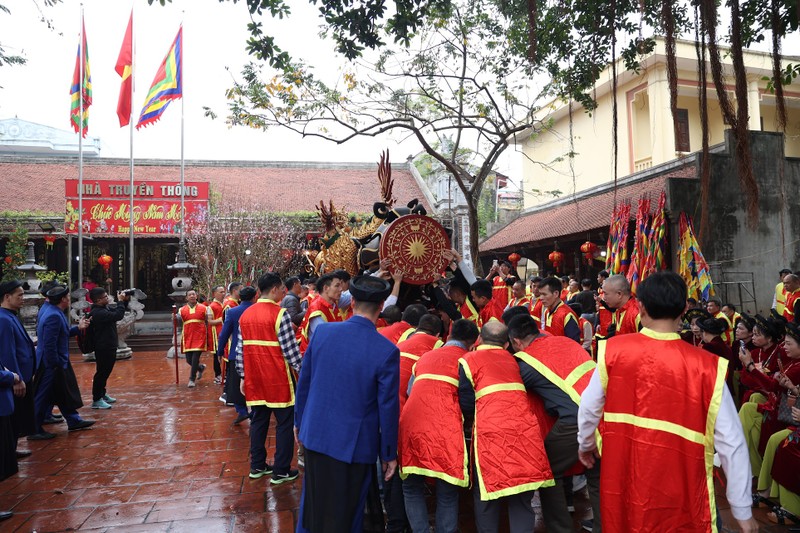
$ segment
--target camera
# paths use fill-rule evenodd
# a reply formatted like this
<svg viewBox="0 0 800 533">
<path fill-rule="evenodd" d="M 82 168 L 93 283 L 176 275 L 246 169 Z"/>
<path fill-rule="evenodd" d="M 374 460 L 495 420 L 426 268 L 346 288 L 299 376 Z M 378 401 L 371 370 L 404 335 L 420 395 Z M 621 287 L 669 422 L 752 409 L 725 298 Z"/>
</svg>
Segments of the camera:
<svg viewBox="0 0 800 533">
<path fill-rule="evenodd" d="M 136 294 L 137 290 L 138 289 L 133 288 L 132 289 L 128 289 L 120 291 L 120 293 L 124 295 L 129 297 L 133 297 Z"/>
</svg>

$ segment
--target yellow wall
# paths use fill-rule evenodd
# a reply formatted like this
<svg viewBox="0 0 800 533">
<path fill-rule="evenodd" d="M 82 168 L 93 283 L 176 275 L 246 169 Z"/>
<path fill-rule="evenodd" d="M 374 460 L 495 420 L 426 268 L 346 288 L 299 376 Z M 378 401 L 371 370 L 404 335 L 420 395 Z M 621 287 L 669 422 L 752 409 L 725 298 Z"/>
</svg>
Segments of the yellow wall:
<svg viewBox="0 0 800 533">
<path fill-rule="evenodd" d="M 523 159 L 524 207 L 528 208 L 551 200 L 553 196 L 537 194 L 534 190 L 545 192 L 557 190 L 565 196 L 612 181 L 614 175 L 612 155 L 612 112 L 610 89 L 598 96 L 598 106 L 590 116 L 580 106 L 574 105 L 572 125 L 575 155 L 570 169 L 569 152 L 569 119 L 564 102 L 556 102 L 547 111 L 554 117 L 551 128 L 522 142 Z M 659 40 L 656 55 L 645 61 L 640 74 L 620 73 L 617 94 L 618 116 L 618 177 L 622 178 L 640 169 L 661 164 L 675 159 L 674 125 L 670 108 L 666 70 L 663 58 L 663 41 Z M 762 117 L 765 131 L 776 131 L 775 122 L 774 97 L 765 92 L 766 84 L 762 77 L 771 72 L 770 59 L 764 54 L 746 52 L 745 64 L 749 71 L 748 100 L 750 104 L 750 129 L 759 129 Z M 679 42 L 677 52 L 682 69 L 678 71 L 679 85 L 678 107 L 688 109 L 691 152 L 702 149 L 697 73 L 690 65 L 696 63 L 693 43 Z M 800 99 L 800 89 L 788 87 L 793 106 L 788 104 L 789 118 L 786 133 L 786 156 L 800 157 L 800 109 L 796 104 Z M 724 123 L 714 87 L 710 84 L 708 91 L 709 144 L 713 145 L 724 142 L 724 131 L 730 127 Z M 610 69 L 603 73 L 598 88 L 608 87 Z M 731 77 L 729 94 L 735 107 Z M 728 64 L 724 69 L 729 76 L 731 68 Z M 725 55 L 722 62 L 730 61 Z"/>
</svg>

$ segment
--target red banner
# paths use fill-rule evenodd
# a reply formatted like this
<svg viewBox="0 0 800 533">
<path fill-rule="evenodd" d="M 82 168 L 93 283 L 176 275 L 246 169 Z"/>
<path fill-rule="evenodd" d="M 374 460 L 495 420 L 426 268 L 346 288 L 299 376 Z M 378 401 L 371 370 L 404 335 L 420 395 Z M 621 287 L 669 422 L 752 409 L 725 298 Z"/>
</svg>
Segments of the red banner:
<svg viewBox="0 0 800 533">
<path fill-rule="evenodd" d="M 107 180 L 83 181 L 83 232 L 89 234 L 112 235 L 128 235 L 130 230 L 130 182 Z M 134 234 L 155 236 L 179 234 L 181 219 L 181 187 L 179 183 L 162 181 L 135 182 L 134 189 Z M 207 182 L 186 182 L 183 193 L 186 220 L 190 222 L 205 220 L 208 210 L 209 187 Z M 78 233 L 79 216 L 78 209 L 78 180 L 66 180 L 66 199 L 65 232 L 71 234 Z"/>
</svg>

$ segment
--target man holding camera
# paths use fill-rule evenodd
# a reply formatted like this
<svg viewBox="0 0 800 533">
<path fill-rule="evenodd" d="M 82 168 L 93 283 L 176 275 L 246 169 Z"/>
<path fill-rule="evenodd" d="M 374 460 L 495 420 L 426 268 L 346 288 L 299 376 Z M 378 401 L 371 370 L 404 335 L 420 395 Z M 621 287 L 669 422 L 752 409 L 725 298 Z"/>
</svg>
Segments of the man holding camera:
<svg viewBox="0 0 800 533">
<path fill-rule="evenodd" d="M 92 409 L 110 409 L 117 400 L 106 393 L 106 385 L 115 365 L 118 343 L 117 324 L 124 316 L 131 298 L 127 291 L 117 293 L 118 304 L 109 306 L 109 296 L 103 287 L 96 287 L 90 290 L 89 295 L 93 303 L 88 314 L 89 322 L 88 335 L 92 335 L 94 340 L 96 367 L 92 388 L 93 398 Z"/>
</svg>

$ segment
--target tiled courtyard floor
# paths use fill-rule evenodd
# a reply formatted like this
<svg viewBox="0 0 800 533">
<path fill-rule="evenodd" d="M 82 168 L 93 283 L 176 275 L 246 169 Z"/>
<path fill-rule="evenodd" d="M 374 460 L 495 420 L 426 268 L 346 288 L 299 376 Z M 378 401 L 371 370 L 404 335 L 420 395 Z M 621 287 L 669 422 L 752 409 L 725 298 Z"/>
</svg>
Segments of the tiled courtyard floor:
<svg viewBox="0 0 800 533">
<path fill-rule="evenodd" d="M 302 480 L 274 487 L 266 479 L 249 480 L 248 423 L 232 427 L 235 412 L 218 401 L 220 388 L 212 384 L 211 364 L 196 389 L 187 389 L 188 367 L 180 360 L 180 385 L 175 385 L 174 363 L 159 353 L 137 353 L 132 360 L 117 362 L 107 390 L 119 400 L 111 410 L 80 409 L 83 418 L 98 420 L 93 428 L 67 434 L 65 423 L 45 427 L 59 436 L 49 441 L 20 441 L 20 448 L 32 450 L 33 455 L 20 461 L 20 473 L 0 483 L 0 510 L 14 510 L 13 518 L 0 523 L 0 532 L 107 531 L 116 533 L 161 531 L 202 533 L 207 532 L 256 531 L 289 532 L 295 528 Z M 72 359 L 85 401 L 89 405 L 94 363 L 84 363 L 79 355 Z M 461 531 L 472 531 L 469 497 L 463 497 Z M 764 509 L 756 511 L 765 526 L 763 531 L 787 531 L 766 521 Z M 578 497 L 576 519 L 585 513 L 586 500 Z M 724 520 L 731 525 L 724 498 L 720 500 Z M 269 434 L 269 458 L 274 454 L 274 433 Z M 540 519 L 536 531 L 545 531 Z"/>
</svg>

